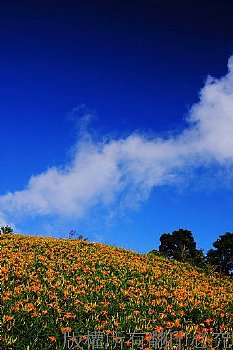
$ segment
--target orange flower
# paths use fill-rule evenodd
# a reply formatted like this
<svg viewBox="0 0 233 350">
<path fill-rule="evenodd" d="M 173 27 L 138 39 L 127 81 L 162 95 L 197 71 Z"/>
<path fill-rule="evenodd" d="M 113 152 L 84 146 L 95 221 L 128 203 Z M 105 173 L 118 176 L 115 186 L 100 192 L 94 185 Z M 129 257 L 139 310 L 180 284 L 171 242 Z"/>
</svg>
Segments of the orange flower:
<svg viewBox="0 0 233 350">
<path fill-rule="evenodd" d="M 126 306 L 122 303 L 119 303 L 119 307 L 122 309 L 126 308 L 124 307 Z"/>
<path fill-rule="evenodd" d="M 149 333 L 146 333 L 145 337 L 143 338 L 147 341 L 150 341 L 151 339 L 151 337 Z M 144 348 L 144 350 L 145 350 L 145 349 Z"/>
<path fill-rule="evenodd" d="M 181 326 L 180 321 L 179 319 L 176 319 L 174 323 L 174 326 L 178 328 L 179 327 Z"/>
<path fill-rule="evenodd" d="M 8 269 L 3 267 L 2 267 L 0 271 L 2 272 L 0 273 L 4 273 L 8 272 Z"/>
<path fill-rule="evenodd" d="M 12 306 L 10 310 L 13 311 L 19 311 L 19 307 L 15 306 L 15 308 L 13 305 L 13 308 Z"/>
<path fill-rule="evenodd" d="M 11 316 L 6 315 L 2 318 L 4 319 L 2 320 L 7 322 L 13 320 L 13 317 Z"/>
<path fill-rule="evenodd" d="M 73 329 L 70 327 L 64 327 L 62 328 L 61 329 L 62 334 L 63 333 L 71 331 Z"/>
<path fill-rule="evenodd" d="M 127 345 L 125 346 L 129 346 L 133 343 L 132 342 L 128 340 L 129 341 L 123 342 Z"/>
<path fill-rule="evenodd" d="M 182 339 L 185 337 L 185 333 L 181 331 L 178 332 L 173 335 L 175 338 Z"/>
<path fill-rule="evenodd" d="M 165 329 L 161 326 L 155 326 L 155 328 L 154 329 L 158 332 L 162 331 Z"/>
<path fill-rule="evenodd" d="M 68 298 L 67 297 L 69 293 L 69 291 L 68 290 L 64 290 L 63 295 L 64 293 L 64 298 Z"/>
<path fill-rule="evenodd" d="M 214 320 L 210 318 L 209 318 L 208 319 L 207 318 L 205 322 L 207 325 L 211 325 L 209 324 Z"/>
<path fill-rule="evenodd" d="M 67 319 L 71 319 L 69 318 L 76 319 L 76 315 L 72 315 L 72 314 L 68 312 L 69 313 L 67 313 L 63 316 Z"/>
<path fill-rule="evenodd" d="M 173 322 L 169 321 L 166 322 L 166 327 L 168 328 L 172 328 L 173 324 Z"/>
<path fill-rule="evenodd" d="M 36 311 L 35 311 L 32 313 L 32 317 L 36 317 L 40 314 Z"/>
<path fill-rule="evenodd" d="M 119 343 L 121 340 L 121 338 L 119 337 L 113 337 L 114 342 L 115 342 Z"/>
<path fill-rule="evenodd" d="M 228 327 L 224 324 L 222 324 L 221 326 L 220 324 L 220 329 L 221 331 L 226 329 Z"/>
<path fill-rule="evenodd" d="M 202 339 L 202 335 L 201 334 L 197 334 L 196 336 L 196 340 L 199 341 Z"/>
<path fill-rule="evenodd" d="M 53 336 L 51 336 L 47 338 L 49 339 L 49 340 L 53 342 L 56 342 L 58 340 Z"/>
</svg>

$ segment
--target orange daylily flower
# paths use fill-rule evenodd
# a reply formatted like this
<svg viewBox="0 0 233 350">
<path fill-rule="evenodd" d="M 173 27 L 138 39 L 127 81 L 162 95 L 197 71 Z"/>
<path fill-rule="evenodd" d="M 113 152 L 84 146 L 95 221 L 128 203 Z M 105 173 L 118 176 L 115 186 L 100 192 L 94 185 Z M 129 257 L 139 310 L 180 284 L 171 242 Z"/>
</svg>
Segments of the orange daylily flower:
<svg viewBox="0 0 233 350">
<path fill-rule="evenodd" d="M 57 341 L 56 337 L 52 336 L 48 337 L 49 340 L 53 342 L 56 342 Z"/>
<path fill-rule="evenodd" d="M 70 327 L 62 327 L 61 330 L 62 333 L 69 332 L 73 329 Z"/>
</svg>

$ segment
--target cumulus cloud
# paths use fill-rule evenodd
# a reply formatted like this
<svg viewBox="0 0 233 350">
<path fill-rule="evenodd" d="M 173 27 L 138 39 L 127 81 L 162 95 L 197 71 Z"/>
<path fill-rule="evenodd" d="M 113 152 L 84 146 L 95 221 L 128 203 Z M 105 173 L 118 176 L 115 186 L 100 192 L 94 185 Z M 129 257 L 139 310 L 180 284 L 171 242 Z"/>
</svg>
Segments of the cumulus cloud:
<svg viewBox="0 0 233 350">
<path fill-rule="evenodd" d="M 7 225 L 7 221 L 4 214 L 2 213 L 0 213 L 0 227 L 5 226 Z"/>
<path fill-rule="evenodd" d="M 34 215 L 50 215 L 83 217 L 90 208 L 101 205 L 105 207 L 132 207 L 147 199 L 153 189 L 157 186 L 176 183 L 188 169 L 195 169 L 201 166 L 207 168 L 213 164 L 228 168 L 233 166 L 233 55 L 228 62 L 228 73 L 220 79 L 208 77 L 204 86 L 200 92 L 199 102 L 190 109 L 187 119 L 187 126 L 179 135 L 171 136 L 166 139 L 148 137 L 139 133 L 134 133 L 124 138 L 109 139 L 104 141 L 93 141 L 90 134 L 88 138 L 85 124 L 85 136 L 78 141 L 74 148 L 72 160 L 63 168 L 53 167 L 42 173 L 31 177 L 25 189 L 0 196 L 0 205 L 3 215 L 19 215 L 23 216 Z"/>
<path fill-rule="evenodd" d="M 0 212 L 0 227 L 4 227 L 8 225 L 9 226 L 15 231 L 16 227 L 15 227 L 14 223 L 9 222 L 9 219 L 3 214 L 5 213 Z"/>
</svg>

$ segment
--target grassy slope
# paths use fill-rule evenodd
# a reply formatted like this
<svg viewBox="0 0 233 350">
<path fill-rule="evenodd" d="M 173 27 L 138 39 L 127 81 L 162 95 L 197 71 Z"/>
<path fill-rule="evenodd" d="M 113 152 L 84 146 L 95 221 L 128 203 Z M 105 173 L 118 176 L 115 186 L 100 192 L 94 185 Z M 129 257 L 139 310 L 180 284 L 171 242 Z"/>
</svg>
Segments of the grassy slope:
<svg viewBox="0 0 233 350">
<path fill-rule="evenodd" d="M 147 331 L 158 330 L 180 330 L 191 333 L 194 329 L 213 332 L 215 330 L 232 331 L 233 325 L 232 315 L 233 311 L 233 282 L 228 278 L 220 279 L 213 275 L 209 276 L 202 272 L 198 271 L 189 265 L 150 255 L 144 255 L 131 251 L 103 244 L 74 240 L 66 240 L 18 235 L 1 235 L 0 239 L 2 259 L 2 281 L 3 319 L 2 323 L 3 333 L 1 349 L 7 349 L 34 350 L 61 349 L 64 329 L 71 329 L 78 333 L 84 334 L 89 330 L 118 330 L 122 331 L 137 330 Z"/>
</svg>

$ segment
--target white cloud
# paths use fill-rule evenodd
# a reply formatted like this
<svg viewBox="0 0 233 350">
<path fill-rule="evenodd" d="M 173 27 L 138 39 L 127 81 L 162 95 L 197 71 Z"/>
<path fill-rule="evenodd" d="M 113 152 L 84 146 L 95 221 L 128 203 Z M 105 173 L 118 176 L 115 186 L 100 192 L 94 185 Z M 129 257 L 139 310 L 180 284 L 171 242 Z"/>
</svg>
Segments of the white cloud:
<svg viewBox="0 0 233 350">
<path fill-rule="evenodd" d="M 167 139 L 159 138 L 152 139 L 138 133 L 133 134 L 121 139 L 113 139 L 103 142 L 94 142 L 87 134 L 85 126 L 85 137 L 78 141 L 74 148 L 72 161 L 63 169 L 54 167 L 41 174 L 31 177 L 26 188 L 22 190 L 0 196 L 0 205 L 3 215 L 20 216 L 50 214 L 54 215 L 83 217 L 89 209 L 96 205 L 110 206 L 132 207 L 147 199 L 152 189 L 157 186 L 175 183 L 187 169 L 194 169 L 200 166 L 208 166 L 215 163 L 228 167 L 233 165 L 233 55 L 229 60 L 228 64 L 229 72 L 220 79 L 208 78 L 200 93 L 200 101 L 191 108 L 187 120 L 187 128 L 180 134 Z"/>
<path fill-rule="evenodd" d="M 0 227 L 8 225 L 7 224 L 7 220 L 4 214 L 2 213 L 0 213 Z"/>
<path fill-rule="evenodd" d="M 0 227 L 4 227 L 8 225 L 9 226 L 15 231 L 16 229 L 15 225 L 13 223 L 9 222 L 9 221 L 5 215 L 5 214 L 0 212 Z"/>
<path fill-rule="evenodd" d="M 201 90 L 200 97 L 200 102 L 194 106 L 191 110 L 189 121 L 196 123 L 196 129 L 197 133 L 196 140 L 199 144 L 199 148 L 202 153 L 206 152 L 211 156 L 221 163 L 227 161 L 232 161 L 233 157 L 233 139 L 232 135 L 233 127 L 233 55 L 229 60 L 228 67 L 229 71 L 228 74 L 219 80 L 208 77 L 205 87 Z"/>
</svg>

